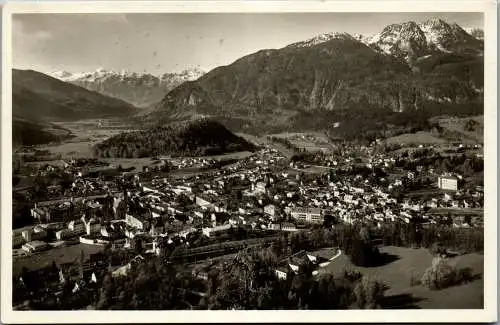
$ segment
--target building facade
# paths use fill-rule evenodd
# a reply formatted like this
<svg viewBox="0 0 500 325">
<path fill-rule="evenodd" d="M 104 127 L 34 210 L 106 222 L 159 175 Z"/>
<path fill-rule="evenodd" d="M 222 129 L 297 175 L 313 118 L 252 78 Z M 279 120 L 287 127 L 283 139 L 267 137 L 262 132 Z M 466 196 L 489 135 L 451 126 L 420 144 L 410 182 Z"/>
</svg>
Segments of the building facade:
<svg viewBox="0 0 500 325">
<path fill-rule="evenodd" d="M 290 213 L 292 217 L 293 218 L 298 221 L 308 223 L 323 223 L 324 219 L 324 217 L 322 214 L 322 210 L 319 208 L 307 208 L 300 207 L 298 208 L 293 208 Z"/>
<path fill-rule="evenodd" d="M 453 177 L 448 177 L 440 176 L 442 177 L 438 177 L 438 186 L 440 189 L 447 190 L 457 191 L 458 189 L 458 182 L 457 178 Z"/>
</svg>

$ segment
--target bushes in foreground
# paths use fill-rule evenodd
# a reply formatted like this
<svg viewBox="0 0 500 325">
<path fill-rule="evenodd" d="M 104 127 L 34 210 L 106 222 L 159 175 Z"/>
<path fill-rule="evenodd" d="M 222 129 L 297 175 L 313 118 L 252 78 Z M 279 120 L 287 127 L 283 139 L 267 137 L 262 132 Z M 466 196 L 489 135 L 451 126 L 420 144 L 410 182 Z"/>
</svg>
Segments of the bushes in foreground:
<svg viewBox="0 0 500 325">
<path fill-rule="evenodd" d="M 356 303 L 359 308 L 366 309 L 376 309 L 381 307 L 380 304 L 384 296 L 384 291 L 386 290 L 386 286 L 382 283 L 377 281 L 370 277 L 364 275 L 356 285 L 354 289 L 354 293 L 356 298 Z"/>
<path fill-rule="evenodd" d="M 469 282 L 473 279 L 472 270 L 471 268 L 465 268 L 457 270 L 454 266 L 449 265 L 446 260 L 446 258 L 439 257 L 435 257 L 432 262 L 431 267 L 426 270 L 423 275 L 421 279 L 421 283 L 423 286 L 432 290 L 438 290 L 443 289 L 448 287 L 465 283 Z"/>
</svg>

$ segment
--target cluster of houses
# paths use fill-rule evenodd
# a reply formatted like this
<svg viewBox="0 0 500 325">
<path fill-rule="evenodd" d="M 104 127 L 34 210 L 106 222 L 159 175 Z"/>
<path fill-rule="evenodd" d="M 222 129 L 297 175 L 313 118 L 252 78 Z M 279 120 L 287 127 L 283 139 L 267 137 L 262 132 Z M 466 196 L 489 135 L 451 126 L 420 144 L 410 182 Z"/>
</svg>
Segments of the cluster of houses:
<svg viewBox="0 0 500 325">
<path fill-rule="evenodd" d="M 330 262 L 335 256 L 333 251 L 327 251 L 329 252 L 322 251 L 314 253 L 308 252 L 302 250 L 288 257 L 280 262 L 278 267 L 275 270 L 275 274 L 277 278 L 285 281 L 290 274 L 298 274 L 306 270 L 310 272 L 314 275 L 318 274 L 318 269 L 327 266 Z"/>
<path fill-rule="evenodd" d="M 30 210 L 38 225 L 13 231 L 13 246 L 32 252 L 47 248 L 41 242 L 53 240 L 62 241 L 76 238 L 83 243 L 101 245 L 112 243 L 118 247 L 130 245 L 130 240 L 139 235 L 145 237 L 154 250 L 157 237 L 185 237 L 192 232 L 199 232 L 208 237 L 214 237 L 241 226 L 251 231 L 294 231 L 312 225 L 323 225 L 327 217 L 344 223 L 373 222 L 380 225 L 385 222 L 438 222 L 443 215 L 453 217 L 454 226 L 472 226 L 481 224 L 481 217 L 465 218 L 460 212 L 448 210 L 482 208 L 482 191 L 468 192 L 459 189 L 456 177 L 442 174 L 437 180 L 437 189 L 442 189 L 438 196 L 423 200 L 406 198 L 402 202 L 391 196 L 391 190 L 402 185 L 401 179 L 395 179 L 384 185 L 376 184 L 358 175 L 343 175 L 342 180 L 332 181 L 330 171 L 310 177 L 292 170 L 287 164 L 278 164 L 285 159 L 279 152 L 268 147 L 226 168 L 179 179 L 137 174 L 127 178 L 127 189 L 121 192 L 116 189 L 117 180 L 110 179 L 77 177 L 71 187 L 84 193 L 88 188 L 89 195 L 73 197 L 38 203 Z M 367 164 L 369 168 L 383 168 L 390 169 L 394 161 L 379 154 L 372 154 Z M 358 162 L 347 157 L 343 160 L 333 161 L 340 169 Z M 210 163 L 210 160 L 190 159 L 179 163 Z M 92 188 L 106 189 L 105 193 L 92 195 Z M 356 149 L 369 152 L 366 147 Z M 123 178 L 125 173 L 115 178 Z M 416 175 L 408 175 L 409 180 Z"/>
</svg>

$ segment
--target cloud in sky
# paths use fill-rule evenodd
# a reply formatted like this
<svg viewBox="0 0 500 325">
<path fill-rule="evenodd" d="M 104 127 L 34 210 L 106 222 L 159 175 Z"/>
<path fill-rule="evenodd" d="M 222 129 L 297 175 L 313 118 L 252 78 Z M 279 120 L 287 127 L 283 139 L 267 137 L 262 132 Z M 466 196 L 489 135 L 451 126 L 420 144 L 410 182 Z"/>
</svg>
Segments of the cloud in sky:
<svg viewBox="0 0 500 325">
<path fill-rule="evenodd" d="M 15 67 L 43 71 L 66 70 L 73 72 L 94 70 L 100 67 L 117 70 L 144 71 L 157 73 L 177 71 L 196 66 L 208 70 L 217 66 L 230 64 L 240 57 L 265 48 L 277 48 L 327 32 L 344 32 L 370 35 L 380 31 L 387 25 L 411 20 L 419 22 L 436 16 L 450 22 L 456 22 L 463 27 L 482 27 L 483 18 L 481 13 L 299 13 L 277 14 L 220 14 L 214 13 L 192 14 L 179 13 L 175 14 L 156 13 L 154 14 L 18 14 L 13 16 L 13 58 Z"/>
</svg>

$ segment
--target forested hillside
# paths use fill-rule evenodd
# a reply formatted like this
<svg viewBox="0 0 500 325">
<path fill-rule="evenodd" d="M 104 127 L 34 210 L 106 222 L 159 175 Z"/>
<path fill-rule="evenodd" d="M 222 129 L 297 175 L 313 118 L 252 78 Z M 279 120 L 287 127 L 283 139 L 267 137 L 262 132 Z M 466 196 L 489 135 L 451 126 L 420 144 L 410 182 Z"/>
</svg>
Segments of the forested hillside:
<svg viewBox="0 0 500 325">
<path fill-rule="evenodd" d="M 189 156 L 214 155 L 230 152 L 250 150 L 254 149 L 253 145 L 242 138 L 237 136 L 232 133 L 219 123 L 208 119 L 201 119 L 193 121 L 169 124 L 135 132 L 123 133 L 113 137 L 97 145 L 93 148 L 94 154 L 99 157 L 121 157 L 132 158 L 145 157 L 159 155 Z"/>
</svg>

